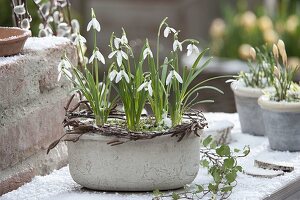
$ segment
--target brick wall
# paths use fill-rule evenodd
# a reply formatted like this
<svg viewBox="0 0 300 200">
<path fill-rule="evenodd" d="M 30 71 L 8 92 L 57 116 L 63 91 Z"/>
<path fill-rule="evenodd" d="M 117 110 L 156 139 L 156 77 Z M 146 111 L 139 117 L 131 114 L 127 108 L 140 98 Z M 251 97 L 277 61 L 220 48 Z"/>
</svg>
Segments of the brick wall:
<svg viewBox="0 0 300 200">
<path fill-rule="evenodd" d="M 54 169 L 62 166 L 66 164 L 67 152 L 63 143 L 54 151 L 46 156 L 46 149 L 51 142 L 59 137 L 63 134 L 62 122 L 64 117 L 64 111 L 63 107 L 67 100 L 70 87 L 65 79 L 57 83 L 57 67 L 61 57 L 65 52 L 75 65 L 77 61 L 76 49 L 68 39 L 52 37 L 50 38 L 29 38 L 26 43 L 24 49 L 20 55 L 9 57 L 0 57 L 0 162 L 0 195 L 18 187 L 25 182 L 30 181 L 33 176 L 38 175 L 44 175 Z"/>
</svg>

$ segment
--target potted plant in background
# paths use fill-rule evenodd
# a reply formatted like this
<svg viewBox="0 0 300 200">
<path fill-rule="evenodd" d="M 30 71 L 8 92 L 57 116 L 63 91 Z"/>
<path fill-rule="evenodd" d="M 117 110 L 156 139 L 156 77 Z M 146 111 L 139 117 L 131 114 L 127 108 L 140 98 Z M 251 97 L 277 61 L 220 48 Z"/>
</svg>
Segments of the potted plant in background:
<svg viewBox="0 0 300 200">
<path fill-rule="evenodd" d="M 273 150 L 288 151 L 300 151 L 300 125 L 299 121 L 300 117 L 300 89 L 299 85 L 293 82 L 296 74 L 299 69 L 299 66 L 293 66 L 288 64 L 287 60 L 287 56 L 284 42 L 280 39 L 277 44 L 273 46 L 273 54 L 276 61 L 273 75 L 274 79 L 273 86 L 275 89 L 275 91 L 268 94 L 264 95 L 259 98 L 258 102 L 260 106 L 263 110 L 263 118 L 267 135 L 269 140 L 270 146 Z M 279 57 L 281 57 L 281 62 L 279 62 Z"/>
<path fill-rule="evenodd" d="M 104 65 L 106 61 L 96 43 L 97 33 L 101 28 L 92 9 L 92 18 L 87 27 L 88 31 L 93 30 L 94 36 L 94 49 L 91 58 L 86 58 L 81 48 L 86 41 L 79 33 L 75 41 L 85 59 L 83 71 L 71 65 L 67 57 L 64 57 L 58 67 L 60 80 L 62 74 L 73 83 L 75 92 L 66 106 L 66 118 L 64 122 L 66 134 L 52 143 L 49 147 L 48 152 L 62 140 L 68 141 L 69 166 L 71 175 L 76 182 L 85 187 L 98 190 L 117 191 L 143 191 L 164 190 L 180 188 L 193 181 L 199 171 L 200 149 L 200 136 L 207 123 L 202 113 L 197 111 L 191 112 L 194 105 L 207 102 L 212 102 L 212 100 L 197 100 L 198 92 L 205 89 L 210 89 L 222 93 L 219 89 L 211 86 L 204 85 L 208 80 L 203 81 L 192 87 L 190 85 L 206 66 L 210 60 L 210 58 L 199 67 L 198 65 L 207 49 L 200 53 L 192 67 L 188 71 L 186 67 L 180 76 L 178 53 L 183 50 L 183 45 L 187 43 L 188 51 L 197 51 L 195 44 L 199 42 L 190 38 L 179 42 L 179 32 L 167 25 L 167 18 L 162 21 L 158 30 L 156 60 L 147 39 L 145 42 L 141 52 L 137 57 L 130 46 L 124 28 L 119 38 L 113 32 L 110 39 L 111 52 L 108 56 L 112 61 L 108 69 L 108 74 L 101 81 L 98 74 L 100 63 Z M 217 146 L 210 136 L 203 140 L 204 147 L 202 159 L 202 165 L 208 168 L 211 175 L 215 175 L 217 170 L 219 175 L 206 191 L 199 184 L 197 192 L 206 194 L 225 195 L 231 192 L 237 173 L 243 169 L 236 162 L 236 158 L 245 156 L 250 152 L 247 147 L 241 155 L 235 156 L 227 145 Z M 159 40 L 163 28 L 165 37 L 173 36 L 173 47 L 170 55 L 161 63 L 159 59 Z M 149 103 L 152 115 L 142 114 L 146 103 Z M 74 107 L 68 108 L 77 95 L 79 101 Z M 118 99 L 122 104 L 122 111 L 116 109 Z M 116 90 L 118 95 L 112 99 L 111 94 L 112 89 Z M 146 66 L 150 71 L 143 71 Z M 207 151 L 212 148 L 212 152 Z"/>
<path fill-rule="evenodd" d="M 273 76 L 270 75 L 273 73 L 274 60 L 272 54 L 268 53 L 267 47 L 263 47 L 262 49 L 257 48 L 257 51 L 251 46 L 249 54 L 251 55 L 252 61 L 250 59 L 248 63 L 249 68 L 249 72 L 240 72 L 240 74 L 237 81 L 232 82 L 231 87 L 234 94 L 236 106 L 238 112 L 241 125 L 242 132 L 261 136 L 265 135 L 264 122 L 263 124 L 261 109 L 257 102 L 258 98 L 263 94 L 263 90 L 271 86 L 273 82 Z"/>
</svg>

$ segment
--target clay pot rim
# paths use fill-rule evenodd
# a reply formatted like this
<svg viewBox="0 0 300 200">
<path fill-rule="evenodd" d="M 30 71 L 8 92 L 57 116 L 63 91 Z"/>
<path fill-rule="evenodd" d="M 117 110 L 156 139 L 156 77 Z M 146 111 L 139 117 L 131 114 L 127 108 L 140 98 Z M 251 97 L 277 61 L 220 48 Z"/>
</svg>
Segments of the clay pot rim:
<svg viewBox="0 0 300 200">
<path fill-rule="evenodd" d="M 240 80 L 238 80 L 233 82 L 232 82 L 230 86 L 235 95 L 244 97 L 257 98 L 258 98 L 264 94 L 263 90 L 264 91 L 269 92 L 273 90 L 274 89 L 270 87 L 266 88 L 260 88 L 246 87 L 244 83 Z"/>
<path fill-rule="evenodd" d="M 1 39 L 0 37 L 0 44 L 5 44 L 18 41 L 29 37 L 31 36 L 31 32 L 32 31 L 23 29 L 16 27 L 0 27 L 0 33 L 2 29 L 3 30 L 17 30 L 21 33 L 19 34 L 18 34 L 5 38 Z"/>
<path fill-rule="evenodd" d="M 300 113 L 300 102 L 288 102 L 282 101 L 278 102 L 270 100 L 270 97 L 266 95 L 262 95 L 258 100 L 258 105 L 259 103 L 260 107 L 266 110 L 280 112 L 298 113 Z"/>
</svg>

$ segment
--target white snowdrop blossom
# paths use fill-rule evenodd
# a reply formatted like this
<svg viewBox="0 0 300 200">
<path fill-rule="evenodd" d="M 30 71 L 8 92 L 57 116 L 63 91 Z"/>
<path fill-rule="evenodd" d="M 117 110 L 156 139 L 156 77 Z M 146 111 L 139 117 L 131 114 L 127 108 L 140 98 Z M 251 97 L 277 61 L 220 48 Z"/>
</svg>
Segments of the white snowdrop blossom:
<svg viewBox="0 0 300 200">
<path fill-rule="evenodd" d="M 42 1 L 40 0 L 34 0 L 35 3 L 38 4 Z"/>
<path fill-rule="evenodd" d="M 143 59 L 145 60 L 148 55 L 152 58 L 153 58 L 153 54 L 150 48 L 148 46 L 143 52 Z"/>
<path fill-rule="evenodd" d="M 173 51 L 176 51 L 178 48 L 181 52 L 182 50 L 182 43 L 177 40 L 174 40 L 173 45 Z"/>
<path fill-rule="evenodd" d="M 21 28 L 24 29 L 29 30 L 30 28 L 30 22 L 28 18 L 24 18 L 21 22 Z"/>
<path fill-rule="evenodd" d="M 77 37 L 75 39 L 75 44 L 78 45 L 83 45 L 81 44 L 86 43 L 86 39 L 82 36 L 79 34 L 77 34 Z"/>
<path fill-rule="evenodd" d="M 101 28 L 100 24 L 94 16 L 88 24 L 87 29 L 88 32 L 91 28 L 92 27 L 94 28 L 92 29 L 98 30 L 96 31 L 100 32 Z"/>
<path fill-rule="evenodd" d="M 123 76 L 128 84 L 130 80 L 129 81 L 129 77 L 125 71 L 126 70 L 122 70 L 119 72 L 118 73 L 116 77 L 116 80 L 115 80 L 117 84 L 121 79 L 122 81 Z"/>
<path fill-rule="evenodd" d="M 164 31 L 164 37 L 166 37 L 166 39 L 171 32 L 176 33 L 176 30 L 173 28 L 167 26 Z"/>
<path fill-rule="evenodd" d="M 179 83 L 183 83 L 183 81 L 180 75 L 174 70 L 171 70 L 166 79 L 166 85 L 169 85 L 173 77 L 175 77 Z"/>
<path fill-rule="evenodd" d="M 112 52 L 108 55 L 108 58 L 111 59 L 115 54 L 117 58 L 117 63 L 119 67 L 123 64 L 122 63 L 123 58 L 126 60 L 128 60 L 128 57 L 126 53 L 120 49 L 116 50 Z"/>
<path fill-rule="evenodd" d="M 77 19 L 72 19 L 71 21 L 71 25 L 74 32 L 76 33 L 80 31 L 80 25 Z"/>
<path fill-rule="evenodd" d="M 113 81 L 118 73 L 116 70 L 112 70 L 109 74 L 108 76 L 111 82 L 112 81 Z"/>
<path fill-rule="evenodd" d="M 197 46 L 193 44 L 189 44 L 187 47 L 187 56 L 189 56 L 194 53 L 199 54 L 199 50 Z"/>
<path fill-rule="evenodd" d="M 89 63 L 91 63 L 96 59 L 102 63 L 105 64 L 105 59 L 101 52 L 97 49 L 96 52 L 95 50 L 89 60 Z"/>
<path fill-rule="evenodd" d="M 20 15 L 24 15 L 26 12 L 26 10 L 24 6 L 24 2 L 23 4 L 15 6 L 14 9 L 15 14 Z"/>
<path fill-rule="evenodd" d="M 63 59 L 62 59 L 57 68 L 58 72 L 59 72 L 57 80 L 58 82 L 61 78 L 63 72 L 64 73 L 69 77 L 71 78 L 72 76 L 71 72 L 68 70 L 71 69 L 71 65 L 67 60 Z"/>
<path fill-rule="evenodd" d="M 148 92 L 151 97 L 153 94 L 153 90 L 151 85 L 152 81 L 150 80 L 151 81 L 147 81 L 141 84 L 137 90 L 138 92 L 144 89 L 145 91 L 149 91 Z"/>
<path fill-rule="evenodd" d="M 169 128 L 173 127 L 172 126 L 172 121 L 168 116 L 168 112 L 164 110 L 163 111 L 162 118 L 162 122 L 161 123 Z"/>
</svg>

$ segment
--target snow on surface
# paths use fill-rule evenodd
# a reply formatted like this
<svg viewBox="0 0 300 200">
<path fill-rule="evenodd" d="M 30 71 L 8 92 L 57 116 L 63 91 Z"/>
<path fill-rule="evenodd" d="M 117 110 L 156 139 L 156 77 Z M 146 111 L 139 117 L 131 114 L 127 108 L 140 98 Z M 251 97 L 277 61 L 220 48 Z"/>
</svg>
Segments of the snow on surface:
<svg viewBox="0 0 300 200">
<path fill-rule="evenodd" d="M 230 145 L 235 148 L 242 148 L 246 145 L 250 145 L 251 151 L 249 156 L 240 160 L 240 163 L 244 168 L 253 170 L 254 163 L 254 159 L 258 158 L 262 158 L 280 162 L 287 162 L 293 164 L 296 169 L 292 172 L 271 179 L 254 177 L 244 174 L 239 173 L 237 180 L 238 184 L 234 189 L 230 199 L 235 200 L 247 199 L 248 200 L 261 199 L 273 193 L 290 182 L 300 177 L 300 153 L 281 152 L 273 151 L 269 147 L 267 138 L 263 137 L 253 136 L 241 133 L 237 114 L 213 113 L 206 113 L 205 115 L 208 121 L 227 120 L 235 124 L 235 126 L 232 132 L 232 140 Z M 144 200 L 152 199 L 152 193 L 125 193 L 105 192 L 93 191 L 85 189 L 73 181 L 69 173 L 68 166 L 56 171 L 44 177 L 39 176 L 35 177 L 31 182 L 26 184 L 18 189 L 2 196 L 0 200 L 50 200 L 54 199 L 61 200 L 116 200 L 135 200 L 139 199 Z M 210 181 L 206 171 L 201 167 L 194 183 L 204 184 Z"/>
<path fill-rule="evenodd" d="M 23 49 L 20 54 L 14 55 L 12 56 L 0 57 L 0 66 L 3 65 L 9 64 L 17 61 L 25 56 L 24 54 L 25 54 L 29 51 L 38 51 L 40 50 L 52 48 L 58 45 L 64 44 L 66 43 L 70 43 L 70 40 L 66 38 L 62 37 L 56 37 L 52 36 L 54 37 L 46 37 L 42 38 L 34 37 L 29 37 L 26 42 Z"/>
</svg>

